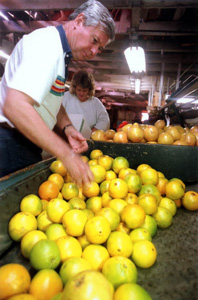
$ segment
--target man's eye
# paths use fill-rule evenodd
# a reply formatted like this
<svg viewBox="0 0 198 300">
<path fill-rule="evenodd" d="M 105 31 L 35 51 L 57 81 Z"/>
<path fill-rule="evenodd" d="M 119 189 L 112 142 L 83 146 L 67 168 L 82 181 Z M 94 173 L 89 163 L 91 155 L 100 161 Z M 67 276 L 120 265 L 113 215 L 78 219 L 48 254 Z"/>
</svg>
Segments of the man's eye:
<svg viewBox="0 0 198 300">
<path fill-rule="evenodd" d="M 95 44 L 99 43 L 98 42 L 96 38 L 93 38 L 93 43 Z"/>
</svg>

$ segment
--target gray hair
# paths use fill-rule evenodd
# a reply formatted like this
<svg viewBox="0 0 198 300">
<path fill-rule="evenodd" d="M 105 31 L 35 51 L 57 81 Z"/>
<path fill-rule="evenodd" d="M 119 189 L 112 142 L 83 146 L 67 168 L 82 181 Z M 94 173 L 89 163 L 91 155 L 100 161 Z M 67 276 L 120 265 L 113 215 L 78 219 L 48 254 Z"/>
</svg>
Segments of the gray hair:
<svg viewBox="0 0 198 300">
<path fill-rule="evenodd" d="M 73 13 L 69 16 L 69 20 L 73 20 L 81 13 L 83 13 L 85 17 L 85 26 L 96 26 L 100 25 L 101 29 L 109 38 L 109 42 L 113 41 L 115 37 L 115 24 L 113 19 L 110 13 L 107 8 L 102 5 L 99 1 L 93 0 L 88 0 L 88 1 L 82 4 L 82 5 L 75 9 Z"/>
</svg>

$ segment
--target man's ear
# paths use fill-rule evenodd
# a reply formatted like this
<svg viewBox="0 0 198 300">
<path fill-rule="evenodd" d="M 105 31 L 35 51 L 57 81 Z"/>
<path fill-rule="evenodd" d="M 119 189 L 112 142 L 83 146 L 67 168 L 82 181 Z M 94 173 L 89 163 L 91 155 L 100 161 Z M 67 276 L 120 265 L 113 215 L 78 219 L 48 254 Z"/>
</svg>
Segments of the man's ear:
<svg viewBox="0 0 198 300">
<path fill-rule="evenodd" d="M 85 21 L 85 15 L 82 13 L 81 13 L 74 19 L 75 23 L 76 26 L 83 25 L 84 25 Z"/>
</svg>

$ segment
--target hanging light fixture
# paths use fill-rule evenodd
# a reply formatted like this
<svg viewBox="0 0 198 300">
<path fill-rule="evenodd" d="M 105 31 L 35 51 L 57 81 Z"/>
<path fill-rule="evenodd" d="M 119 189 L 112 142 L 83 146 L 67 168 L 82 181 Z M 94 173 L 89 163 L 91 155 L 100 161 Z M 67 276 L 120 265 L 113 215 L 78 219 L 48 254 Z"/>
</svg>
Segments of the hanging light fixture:
<svg viewBox="0 0 198 300">
<path fill-rule="evenodd" d="M 146 72 L 146 68 L 145 55 L 143 48 L 139 47 L 128 47 L 124 52 L 129 68 L 131 73 L 136 73 L 134 74 L 138 77 L 142 74 Z"/>
</svg>

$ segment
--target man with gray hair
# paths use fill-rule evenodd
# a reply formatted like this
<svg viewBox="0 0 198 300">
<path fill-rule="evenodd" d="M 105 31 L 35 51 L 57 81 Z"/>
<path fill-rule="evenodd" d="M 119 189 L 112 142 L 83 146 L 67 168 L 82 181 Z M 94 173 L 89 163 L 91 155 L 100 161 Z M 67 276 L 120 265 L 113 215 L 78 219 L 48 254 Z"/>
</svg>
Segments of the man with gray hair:
<svg viewBox="0 0 198 300">
<path fill-rule="evenodd" d="M 90 59 L 102 51 L 105 46 L 114 39 L 115 33 L 115 24 L 108 10 L 99 1 L 89 0 L 83 4 L 70 15 L 69 20 L 64 25 L 60 25 L 56 27 L 52 26 L 36 30 L 29 34 L 24 36 L 17 44 L 6 64 L 4 74 L 2 78 L 0 91 L 0 177 L 1 177 L 35 163 L 42 159 L 41 153 L 42 149 L 61 160 L 72 178 L 79 184 L 86 183 L 93 180 L 93 176 L 87 164 L 83 162 L 79 154 L 85 152 L 88 148 L 86 140 L 72 125 L 62 105 L 62 101 L 64 93 L 64 85 L 67 78 L 68 70 L 68 65 L 71 58 L 77 61 Z M 52 130 L 56 127 L 64 134 L 65 139 Z"/>
</svg>

